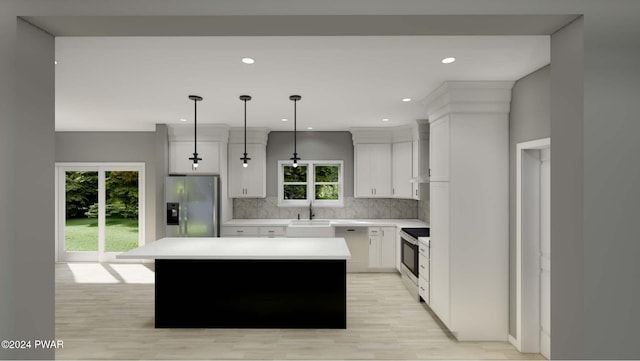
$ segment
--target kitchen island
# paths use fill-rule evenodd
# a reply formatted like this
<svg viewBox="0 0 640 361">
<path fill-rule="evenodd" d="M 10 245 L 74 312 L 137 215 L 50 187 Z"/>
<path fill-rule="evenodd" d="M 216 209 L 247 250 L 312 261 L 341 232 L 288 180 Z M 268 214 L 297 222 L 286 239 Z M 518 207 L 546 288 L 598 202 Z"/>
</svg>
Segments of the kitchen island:
<svg viewBox="0 0 640 361">
<path fill-rule="evenodd" d="M 119 255 L 117 259 L 155 259 L 155 328 L 346 328 L 346 260 L 351 257 L 344 238 L 248 238 L 228 237 L 214 238 L 205 237 L 201 238 L 164 238 Z"/>
</svg>

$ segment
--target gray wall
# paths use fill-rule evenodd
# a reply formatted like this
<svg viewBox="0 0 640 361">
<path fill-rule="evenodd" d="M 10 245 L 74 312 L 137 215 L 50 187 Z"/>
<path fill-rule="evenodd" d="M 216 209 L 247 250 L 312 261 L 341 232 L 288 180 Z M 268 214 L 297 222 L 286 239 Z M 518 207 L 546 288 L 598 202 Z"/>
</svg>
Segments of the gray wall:
<svg viewBox="0 0 640 361">
<path fill-rule="evenodd" d="M 555 359 L 640 358 L 640 309 L 629 303 L 640 298 L 638 255 L 640 251 L 637 228 L 640 199 L 636 154 L 640 154 L 640 144 L 637 140 L 640 106 L 636 96 L 640 83 L 640 29 L 637 25 L 640 2 L 633 0 L 453 0 L 445 2 L 437 0 L 356 0 L 298 1 L 294 7 L 289 0 L 271 0 L 268 6 L 262 6 L 263 0 L 225 1 L 114 0 L 107 2 L 76 0 L 4 0 L 0 5 L 0 53 L 7 56 L 0 57 L 0 95 L 9 94 L 0 100 L 1 139 L 0 209 L 15 209 L 17 194 L 28 194 L 27 200 L 37 204 L 53 202 L 52 186 L 26 192 L 33 185 L 18 178 L 17 164 L 26 160 L 21 151 L 33 141 L 51 142 L 55 136 L 51 131 L 54 110 L 47 111 L 53 95 L 52 87 L 45 98 L 33 97 L 26 106 L 47 112 L 41 124 L 33 124 L 31 131 L 41 134 L 35 138 L 20 136 L 17 113 L 35 111 L 21 106 L 14 97 L 21 92 L 14 86 L 19 82 L 48 89 L 54 68 L 40 76 L 20 73 L 11 54 L 15 54 L 16 15 L 101 15 L 102 25 L 110 23 L 108 16 L 144 15 L 240 15 L 216 33 L 256 35 L 264 34 L 263 23 L 242 15 L 341 15 L 342 26 L 337 30 L 331 21 L 315 18 L 315 27 L 308 27 L 305 20 L 296 22 L 305 25 L 276 28 L 282 18 L 276 16 L 271 25 L 283 35 L 299 35 L 302 31 L 315 35 L 387 35 L 391 32 L 363 26 L 349 15 L 383 15 L 368 23 L 395 28 L 398 34 L 452 34 L 457 27 L 467 34 L 481 33 L 486 25 L 493 29 L 502 27 L 502 34 L 527 33 L 539 22 L 504 21 L 487 24 L 482 17 L 448 19 L 433 29 L 423 21 L 385 22 L 385 15 L 583 14 L 585 19 L 552 35 L 551 90 L 551 134 L 554 150 L 552 162 L 552 354 Z M 49 212 L 30 219 L 39 227 L 26 227 L 11 216 L 2 219 L 0 250 L 14 253 L 0 255 L 1 317 L 9 318 L 8 326 L 0 322 L 0 339 L 16 339 L 25 334 L 12 326 L 15 319 L 33 337 L 53 335 L 54 292 L 52 288 L 53 252 L 53 208 Z M 39 150 L 27 158 L 33 166 L 53 170 L 53 149 Z M 15 352 L 0 350 L 1 358 L 28 358 L 43 357 L 34 350 Z M 19 40 L 36 46 L 43 52 L 42 61 L 50 63 L 53 52 L 34 38 Z M 18 244 L 25 238 L 30 239 L 46 261 L 33 261 L 33 252 Z M 19 305 L 43 306 L 41 314 L 27 315 Z M 20 264 L 29 264 L 27 272 Z M 20 237 L 15 233 L 25 227 Z"/>
<path fill-rule="evenodd" d="M 551 352 L 553 358 L 570 359 L 602 358 L 606 357 L 623 358 L 633 355 L 640 356 L 637 345 L 628 344 L 620 348 L 603 348 L 604 353 L 587 351 L 588 343 L 593 341 L 587 334 L 587 328 L 600 329 L 606 324 L 589 324 L 587 311 L 584 307 L 586 282 L 595 282 L 585 277 L 583 226 L 585 221 L 583 217 L 583 187 L 584 181 L 583 164 L 590 161 L 583 152 L 583 126 L 587 120 L 583 112 L 587 106 L 601 106 L 601 99 L 593 99 L 590 105 L 584 96 L 587 89 L 583 87 L 583 77 L 586 71 L 582 57 L 586 45 L 583 38 L 584 22 L 581 18 L 554 34 L 551 39 L 551 242 L 551 331 L 552 335 Z M 637 327 L 630 328 L 618 323 L 619 330 L 598 336 L 610 341 L 634 335 L 639 336 Z M 612 314 L 617 312 L 609 308 L 611 301 L 604 301 L 593 313 Z M 635 325 L 639 320 L 640 312 L 627 314 L 631 319 L 636 318 Z M 623 287 L 610 296 L 622 291 Z"/>
<path fill-rule="evenodd" d="M 551 133 L 550 84 L 550 66 L 546 66 L 516 81 L 512 89 L 511 106 L 509 124 L 509 193 L 510 204 L 509 209 L 509 223 L 510 285 L 510 323 L 509 328 L 511 336 L 517 336 L 516 321 L 516 144 L 523 142 L 550 137 Z"/>
<path fill-rule="evenodd" d="M 157 140 L 155 132 L 55 132 L 55 162 L 145 162 L 145 242 L 153 242 L 156 238 L 156 220 L 157 178 L 156 165 L 158 154 L 161 150 L 156 149 Z"/>
<path fill-rule="evenodd" d="M 303 132 L 297 132 L 297 148 L 298 156 L 304 160 L 343 160 L 344 190 L 344 197 L 353 196 L 353 144 L 351 132 L 313 132 L 305 131 Z M 285 132 L 278 131 L 269 133 L 267 147 L 267 169 L 266 173 L 267 179 L 267 196 L 272 197 L 277 197 L 277 162 L 280 160 L 289 160 L 293 155 L 293 132 Z"/>
<path fill-rule="evenodd" d="M 54 229 L 54 169 L 53 165 L 54 137 L 54 81 L 53 66 L 54 40 L 52 36 L 23 21 L 18 21 L 17 34 L 17 72 L 21 78 L 16 87 L 18 116 L 15 128 L 15 150 L 17 157 L 12 169 L 2 169 L 2 172 L 12 173 L 18 185 L 12 190 L 15 195 L 15 203 L 11 210 L 15 213 L 15 225 L 14 272 L 21 278 L 14 284 L 15 310 L 14 339 L 30 340 L 37 339 L 50 339 L 54 337 L 55 304 L 54 291 L 53 257 L 54 245 L 53 239 Z M 32 356 L 47 358 L 53 356 L 52 351 L 34 348 Z M 47 270 L 43 275 L 34 271 L 34 264 Z M 38 320 L 37 324 L 31 320 Z"/>
<path fill-rule="evenodd" d="M 0 58 L 0 109 L 0 269 L 0 340 L 15 337 L 16 333 L 14 329 L 15 321 L 15 299 L 14 286 L 18 278 L 16 274 L 15 233 L 15 215 L 12 209 L 16 203 L 14 194 L 15 186 L 15 179 L 11 170 L 15 168 L 17 158 L 14 154 L 15 126 L 15 86 L 16 77 L 12 74 L 16 71 L 15 58 L 11 56 L 3 56 L 15 52 L 16 20 L 9 6 L 4 2 L 0 2 L 0 50 L 3 54 Z M 53 325 L 49 323 L 46 317 L 51 315 L 44 315 L 45 319 L 38 322 L 40 326 L 46 329 L 48 335 L 53 329 Z M 17 357 L 15 352 L 0 349 L 0 359 Z M 47 301 L 51 301 L 49 293 L 46 289 L 38 294 Z M 47 264 L 44 268 L 51 272 Z"/>
<path fill-rule="evenodd" d="M 155 156 L 155 175 L 156 179 L 155 192 L 155 206 L 154 211 L 156 219 L 155 222 L 156 227 L 155 234 L 155 239 L 159 239 L 165 237 L 165 213 L 161 210 L 165 209 L 164 200 L 164 184 L 166 176 L 169 174 L 168 161 L 169 158 L 168 153 L 168 127 L 164 124 L 158 124 L 156 127 L 156 131 L 154 136 L 155 140 L 154 148 L 156 153 Z"/>
</svg>

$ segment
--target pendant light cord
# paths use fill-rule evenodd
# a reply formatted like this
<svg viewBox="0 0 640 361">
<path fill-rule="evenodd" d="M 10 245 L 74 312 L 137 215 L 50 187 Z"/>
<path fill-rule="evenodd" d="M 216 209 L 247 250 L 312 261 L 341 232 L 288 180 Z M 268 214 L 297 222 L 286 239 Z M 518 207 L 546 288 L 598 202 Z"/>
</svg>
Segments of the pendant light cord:
<svg viewBox="0 0 640 361">
<path fill-rule="evenodd" d="M 297 156 L 297 112 L 297 100 L 294 100 L 294 156 L 298 157 Z"/>
<path fill-rule="evenodd" d="M 247 151 L 247 124 L 247 99 L 244 99 L 244 156 L 246 159 Z"/>
</svg>

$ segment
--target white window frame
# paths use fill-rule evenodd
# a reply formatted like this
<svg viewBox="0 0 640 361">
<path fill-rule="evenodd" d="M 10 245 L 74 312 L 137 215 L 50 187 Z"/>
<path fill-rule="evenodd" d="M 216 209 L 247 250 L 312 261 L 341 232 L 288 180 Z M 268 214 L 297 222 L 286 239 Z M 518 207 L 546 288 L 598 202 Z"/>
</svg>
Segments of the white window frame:
<svg viewBox="0 0 640 361">
<path fill-rule="evenodd" d="M 292 166 L 292 161 L 288 160 L 278 160 L 278 207 L 307 207 L 311 201 L 314 207 L 344 207 L 344 165 L 342 160 L 306 160 L 297 162 L 300 165 L 308 166 L 307 175 L 307 199 L 301 200 L 288 200 L 284 199 L 284 185 L 283 166 Z M 338 200 L 315 200 L 315 165 L 337 165 L 339 168 L 338 176 L 339 196 Z"/>
<path fill-rule="evenodd" d="M 106 219 L 104 194 L 105 182 L 104 176 L 106 171 L 138 171 L 138 246 L 145 245 L 145 191 L 146 187 L 145 172 L 145 163 L 139 162 L 56 162 L 55 167 L 56 208 L 55 217 L 56 225 L 55 238 L 55 246 L 56 250 L 55 261 L 72 262 L 108 262 L 131 263 L 140 262 L 136 260 L 116 260 L 115 256 L 120 252 L 108 252 L 104 251 L 105 239 L 104 227 L 99 227 L 98 232 L 99 251 L 66 252 L 64 248 L 65 229 L 66 193 L 64 189 L 66 171 L 93 171 L 98 172 L 98 178 L 99 214 L 98 218 L 99 224 L 104 224 Z"/>
</svg>

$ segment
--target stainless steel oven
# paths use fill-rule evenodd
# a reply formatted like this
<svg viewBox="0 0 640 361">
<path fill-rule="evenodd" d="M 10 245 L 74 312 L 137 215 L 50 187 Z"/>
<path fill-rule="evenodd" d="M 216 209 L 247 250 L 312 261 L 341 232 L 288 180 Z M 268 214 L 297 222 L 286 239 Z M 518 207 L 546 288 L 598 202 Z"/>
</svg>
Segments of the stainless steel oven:
<svg viewBox="0 0 640 361">
<path fill-rule="evenodd" d="M 419 270 L 419 254 L 418 237 L 429 237 L 429 228 L 402 228 L 400 233 L 401 241 L 401 272 L 403 283 L 415 299 L 419 300 L 418 284 Z"/>
</svg>

